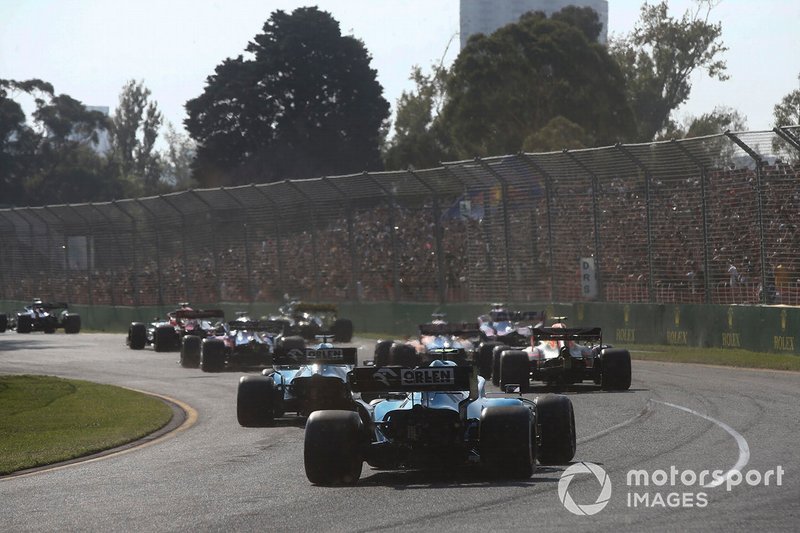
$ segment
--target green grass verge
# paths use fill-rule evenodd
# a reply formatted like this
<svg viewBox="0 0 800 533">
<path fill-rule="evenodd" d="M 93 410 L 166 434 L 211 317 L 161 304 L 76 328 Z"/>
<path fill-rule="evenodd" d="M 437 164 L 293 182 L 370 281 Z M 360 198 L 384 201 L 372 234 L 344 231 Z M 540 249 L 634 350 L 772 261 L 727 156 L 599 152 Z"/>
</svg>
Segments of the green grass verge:
<svg viewBox="0 0 800 533">
<path fill-rule="evenodd" d="M 749 368 L 800 371 L 800 356 L 787 354 L 764 353 L 733 349 L 665 346 L 659 345 L 631 345 L 626 347 L 630 350 L 633 359 L 684 363 L 694 363 Z"/>
<path fill-rule="evenodd" d="M 172 416 L 172 409 L 158 398 L 122 388 L 77 380 L 70 380 L 47 376 L 17 375 L 0 375 L 0 475 L 80 457 L 127 443 L 151 433 L 164 426 Z"/>
</svg>

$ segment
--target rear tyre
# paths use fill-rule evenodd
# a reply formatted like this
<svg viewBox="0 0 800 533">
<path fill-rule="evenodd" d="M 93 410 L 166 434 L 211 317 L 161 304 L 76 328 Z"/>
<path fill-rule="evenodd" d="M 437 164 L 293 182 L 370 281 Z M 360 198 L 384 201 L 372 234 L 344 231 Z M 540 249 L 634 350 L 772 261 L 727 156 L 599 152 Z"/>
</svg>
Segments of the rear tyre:
<svg viewBox="0 0 800 533">
<path fill-rule="evenodd" d="M 413 346 L 402 343 L 393 343 L 389 351 L 389 364 L 409 368 L 414 368 L 420 364 L 420 357 Z"/>
<path fill-rule="evenodd" d="M 32 320 L 31 316 L 27 315 L 19 314 L 17 317 L 17 323 L 16 327 L 17 333 L 30 333 L 32 330 Z"/>
<path fill-rule="evenodd" d="M 620 349 L 607 349 L 602 352 L 601 357 L 602 361 L 600 386 L 604 390 L 629 390 L 631 383 L 631 358 L 628 350 Z"/>
<path fill-rule="evenodd" d="M 273 379 L 269 376 L 242 376 L 239 382 L 237 396 L 237 420 L 242 427 L 268 427 L 274 425 L 276 401 L 278 392 Z"/>
<path fill-rule="evenodd" d="M 223 341 L 219 339 L 204 339 L 201 346 L 199 366 L 203 372 L 220 372 L 224 370 L 225 362 L 225 346 Z"/>
<path fill-rule="evenodd" d="M 155 352 L 165 352 L 174 348 L 176 333 L 174 327 L 169 325 L 157 326 L 154 334 L 153 345 Z"/>
<path fill-rule="evenodd" d="M 336 319 L 332 327 L 332 334 L 333 332 L 335 342 L 349 342 L 352 340 L 354 328 L 352 321 L 348 319 L 338 318 L 340 319 Z"/>
<path fill-rule="evenodd" d="M 535 447 L 533 419 L 530 409 L 522 405 L 509 405 L 484 408 L 481 414 L 479 436 L 479 448 L 481 463 L 488 469 L 491 474 L 502 478 L 521 479 L 527 479 L 532 475 L 535 458 Z"/>
<path fill-rule="evenodd" d="M 492 352 L 492 369 L 491 380 L 494 386 L 500 386 L 500 365 L 501 355 L 504 350 L 508 350 L 511 348 L 509 346 L 500 344 L 502 345 L 495 346 Z"/>
<path fill-rule="evenodd" d="M 128 335 L 128 343 L 130 348 L 134 350 L 139 350 L 144 349 L 147 339 L 146 325 L 143 323 L 135 322 L 130 325 Z"/>
<path fill-rule="evenodd" d="M 306 424 L 304 443 L 304 462 L 307 479 L 312 483 L 318 485 L 354 485 L 359 479 L 363 465 L 363 459 L 360 447 L 360 436 L 362 432 L 362 423 L 358 414 L 352 411 L 336 410 L 314 411 L 309 417 Z"/>
<path fill-rule="evenodd" d="M 574 414 L 572 403 L 565 395 L 550 394 L 536 399 L 536 422 L 539 438 L 538 456 L 540 463 L 544 465 L 553 464 L 566 464 L 573 459 L 576 449 L 576 440 Z"/>
<path fill-rule="evenodd" d="M 479 375 L 480 375 L 486 379 L 491 379 L 492 375 L 493 361 L 493 349 L 497 346 L 501 345 L 501 343 L 494 341 L 489 341 L 481 344 L 477 354 L 477 363 Z"/>
<path fill-rule="evenodd" d="M 280 343 L 278 354 L 283 357 L 296 357 L 304 358 L 306 343 L 304 338 L 300 336 L 290 336 L 284 338 Z"/>
<path fill-rule="evenodd" d="M 180 354 L 180 363 L 183 368 L 198 368 L 200 363 L 201 345 L 202 340 L 199 336 L 193 335 L 187 335 L 183 337 Z"/>
<path fill-rule="evenodd" d="M 0 314 L 0 333 L 5 332 L 8 326 L 8 319 L 6 314 Z"/>
<path fill-rule="evenodd" d="M 376 343 L 374 354 L 374 366 L 378 367 L 389 366 L 389 356 L 391 347 L 395 341 L 391 340 L 381 340 Z"/>
<path fill-rule="evenodd" d="M 81 326 L 81 320 L 80 315 L 76 314 L 64 314 L 62 322 L 65 334 L 76 334 L 80 332 Z"/>
<path fill-rule="evenodd" d="M 501 353 L 500 362 L 500 386 L 504 391 L 508 385 L 518 385 L 522 393 L 528 392 L 530 385 L 530 361 L 527 353 L 520 350 L 505 350 Z"/>
</svg>

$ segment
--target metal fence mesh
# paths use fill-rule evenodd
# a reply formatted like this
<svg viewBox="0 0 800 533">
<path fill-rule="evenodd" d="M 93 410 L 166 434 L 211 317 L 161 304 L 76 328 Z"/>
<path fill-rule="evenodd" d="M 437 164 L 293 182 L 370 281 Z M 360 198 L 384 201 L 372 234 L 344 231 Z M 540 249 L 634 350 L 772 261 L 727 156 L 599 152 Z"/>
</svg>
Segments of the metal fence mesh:
<svg viewBox="0 0 800 533">
<path fill-rule="evenodd" d="M 37 297 L 73 303 L 134 306 L 169 305 L 186 300 L 199 303 L 277 301 L 284 295 L 322 301 L 417 301 L 421 302 L 566 301 L 593 299 L 602 301 L 684 303 L 800 303 L 800 215 L 800 126 L 761 132 L 735 133 L 678 141 L 537 154 L 522 154 L 445 163 L 440 168 L 351 175 L 227 188 L 197 190 L 105 203 L 0 209 L 0 298 L 19 301 Z"/>
</svg>

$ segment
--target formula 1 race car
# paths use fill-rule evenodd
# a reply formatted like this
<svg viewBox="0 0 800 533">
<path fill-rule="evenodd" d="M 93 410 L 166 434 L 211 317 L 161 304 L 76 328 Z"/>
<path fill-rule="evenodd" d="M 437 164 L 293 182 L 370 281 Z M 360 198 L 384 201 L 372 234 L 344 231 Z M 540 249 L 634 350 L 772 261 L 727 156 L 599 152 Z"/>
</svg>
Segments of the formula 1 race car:
<svg viewBox="0 0 800 533">
<path fill-rule="evenodd" d="M 520 382 L 526 389 L 529 385 L 528 379 L 542 381 L 549 385 L 570 385 L 590 379 L 604 390 L 629 390 L 631 383 L 631 357 L 629 351 L 624 349 L 616 349 L 603 343 L 601 327 L 583 328 L 567 328 L 564 323 L 565 317 L 555 317 L 559 321 L 551 327 L 533 328 L 532 333 L 533 345 L 524 351 L 510 350 L 503 351 L 501 358 L 501 380 L 506 381 L 505 375 L 508 374 L 507 382 Z"/>
<path fill-rule="evenodd" d="M 354 328 L 351 320 L 338 317 L 336 305 L 307 303 L 294 299 L 287 298 L 287 302 L 279 308 L 280 316 L 269 317 L 274 320 L 283 320 L 287 323 L 286 335 L 300 336 L 308 340 L 313 340 L 319 335 L 332 335 L 335 342 L 347 343 L 352 340 Z"/>
<path fill-rule="evenodd" d="M 180 304 L 179 308 L 168 313 L 167 318 L 163 320 L 156 318 L 152 323 L 133 322 L 129 327 L 126 343 L 133 350 L 142 350 L 148 345 L 152 345 L 156 352 L 173 351 L 180 350 L 182 343 L 182 338 L 187 334 L 202 338 L 215 334 L 221 322 L 224 318 L 224 312 L 218 309 L 206 310 L 194 310 L 187 304 Z"/>
<path fill-rule="evenodd" d="M 237 417 L 239 424 L 245 427 L 264 427 L 274 425 L 276 418 L 281 418 L 289 411 L 301 416 L 307 416 L 320 409 L 349 409 L 355 407 L 346 379 L 347 374 L 357 364 L 357 347 L 336 347 L 329 342 L 330 337 L 322 336 L 322 342 L 311 348 L 291 348 L 273 357 L 273 368 L 266 369 L 259 375 L 247 375 L 240 378 L 237 395 Z"/>
<path fill-rule="evenodd" d="M 488 474 L 502 478 L 525 479 L 531 477 L 536 459 L 541 464 L 565 464 L 573 459 L 576 449 L 575 423 L 572 402 L 564 395 L 547 395 L 531 400 L 521 397 L 488 397 L 485 390 L 485 379 L 473 375 L 473 366 L 457 366 L 454 362 L 437 360 L 427 367 L 358 367 L 348 374 L 351 391 L 366 394 L 379 393 L 382 397 L 367 403 L 357 398 L 355 409 L 324 410 L 312 413 L 305 426 L 304 462 L 307 479 L 317 485 L 355 484 L 359 480 L 364 462 L 378 469 L 407 469 L 448 468 L 471 465 L 483 467 Z"/>
<path fill-rule="evenodd" d="M 458 365 L 471 364 L 475 357 L 475 349 L 482 336 L 477 323 L 450 323 L 445 320 L 445 315 L 440 313 L 433 313 L 431 322 L 418 325 L 419 338 L 406 342 L 390 340 L 379 340 L 376 344 L 373 363 L 377 366 L 386 366 L 391 365 L 408 366 L 427 365 L 436 360 L 452 360 Z"/>
<path fill-rule="evenodd" d="M 19 333 L 28 333 L 36 331 L 41 331 L 45 333 L 54 333 L 57 329 L 62 328 L 66 334 L 75 334 L 80 332 L 81 326 L 81 319 L 79 314 L 69 312 L 67 303 L 48 303 L 36 298 L 30 305 L 26 306 L 23 310 L 10 315 L 0 314 L 0 333 L 8 329 L 14 329 Z"/>
<path fill-rule="evenodd" d="M 221 324 L 214 333 L 204 338 L 188 333 L 182 337 L 180 363 L 185 368 L 199 368 L 205 372 L 218 372 L 228 369 L 240 370 L 270 365 L 277 349 L 291 343 L 292 339 L 283 337 L 285 324 L 281 321 L 267 320 L 253 320 L 246 316 L 241 316 L 235 320 Z M 296 338 L 300 348 L 304 347 L 304 339 Z"/>
<path fill-rule="evenodd" d="M 480 374 L 487 379 L 491 379 L 494 385 L 500 385 L 499 380 L 500 351 L 495 348 L 499 347 L 524 349 L 530 346 L 531 332 L 532 328 L 543 325 L 546 316 L 544 311 L 510 311 L 504 308 L 502 304 L 496 303 L 487 315 L 480 316 L 478 320 L 483 339 L 479 347 L 476 359 Z"/>
</svg>

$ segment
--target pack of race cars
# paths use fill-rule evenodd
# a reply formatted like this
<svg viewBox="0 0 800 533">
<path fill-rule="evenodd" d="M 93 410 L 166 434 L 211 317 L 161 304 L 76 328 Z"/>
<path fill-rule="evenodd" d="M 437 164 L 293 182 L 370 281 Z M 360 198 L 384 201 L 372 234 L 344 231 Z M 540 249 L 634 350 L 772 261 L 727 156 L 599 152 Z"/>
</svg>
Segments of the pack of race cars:
<svg viewBox="0 0 800 533">
<path fill-rule="evenodd" d="M 443 314 L 433 314 L 431 321 L 419 325 L 416 336 L 403 340 L 377 340 L 372 359 L 358 364 L 357 347 L 338 344 L 352 340 L 352 321 L 335 318 L 335 309 L 327 306 L 301 306 L 292 300 L 276 315 L 255 320 L 242 312 L 227 322 L 221 309 L 200 310 L 183 303 L 162 319 L 131 323 L 125 343 L 134 351 L 150 345 L 156 352 L 180 351 L 179 365 L 212 373 L 230 370 L 245 372 L 239 379 L 236 402 L 237 420 L 242 427 L 270 427 L 289 415 L 305 418 L 304 465 L 308 481 L 321 485 L 356 484 L 365 462 L 377 470 L 476 467 L 490 475 L 506 479 L 527 479 L 537 465 L 570 463 L 576 452 L 575 419 L 572 403 L 566 395 L 548 393 L 532 399 L 524 396 L 536 380 L 554 388 L 590 381 L 607 391 L 627 391 L 631 384 L 630 352 L 604 344 L 600 327 L 566 327 L 566 317 L 553 317 L 547 327 L 543 311 L 510 311 L 498 303 L 474 322 L 449 322 Z M 80 331 L 80 316 L 69 312 L 67 304 L 51 304 L 37 300 L 13 316 L 0 315 L 0 330 L 53 332 L 60 327 L 68 334 Z M 488 390 L 489 380 L 498 390 Z"/>
</svg>

